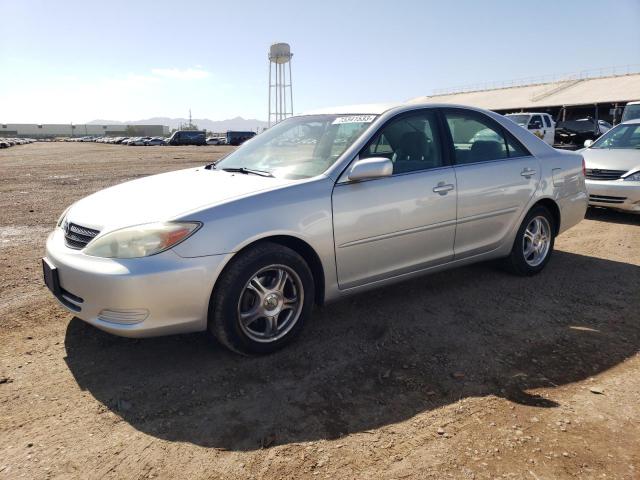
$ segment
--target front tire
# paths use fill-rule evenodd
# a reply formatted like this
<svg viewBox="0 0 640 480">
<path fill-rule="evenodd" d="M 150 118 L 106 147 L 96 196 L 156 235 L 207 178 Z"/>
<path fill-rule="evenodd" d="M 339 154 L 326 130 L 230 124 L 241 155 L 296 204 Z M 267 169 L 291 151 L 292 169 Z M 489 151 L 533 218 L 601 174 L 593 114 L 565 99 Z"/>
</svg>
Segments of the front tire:
<svg viewBox="0 0 640 480">
<path fill-rule="evenodd" d="M 518 231 L 510 254 L 506 261 L 507 268 L 513 273 L 522 276 L 529 276 L 537 274 L 544 269 L 552 254 L 554 246 L 556 229 L 555 220 L 547 208 L 539 204 L 530 210 L 524 219 Z"/>
<path fill-rule="evenodd" d="M 295 251 L 282 245 L 264 242 L 253 247 L 234 258 L 219 278 L 210 301 L 208 326 L 211 333 L 226 347 L 241 354 L 264 354 L 274 352 L 291 342 L 300 332 L 312 309 L 314 298 L 314 283 L 312 273 L 304 259 Z"/>
</svg>

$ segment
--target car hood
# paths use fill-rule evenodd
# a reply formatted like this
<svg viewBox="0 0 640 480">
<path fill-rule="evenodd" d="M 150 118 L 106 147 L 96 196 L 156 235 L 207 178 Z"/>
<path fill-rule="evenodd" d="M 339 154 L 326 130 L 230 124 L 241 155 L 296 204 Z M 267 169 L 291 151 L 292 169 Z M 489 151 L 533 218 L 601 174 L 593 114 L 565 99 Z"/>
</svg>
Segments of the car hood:
<svg viewBox="0 0 640 480">
<path fill-rule="evenodd" d="M 79 201 L 72 206 L 67 214 L 67 221 L 86 227 L 102 231 L 109 231 L 134 225 L 170 220 L 180 216 L 262 191 L 278 188 L 294 182 L 290 180 L 205 169 L 200 167 L 150 176 L 123 183 L 97 192 Z"/>
<path fill-rule="evenodd" d="M 589 148 L 580 151 L 585 160 L 586 168 L 593 169 L 601 169 L 633 171 L 640 170 L 640 150 L 634 149 L 601 149 Z"/>
</svg>

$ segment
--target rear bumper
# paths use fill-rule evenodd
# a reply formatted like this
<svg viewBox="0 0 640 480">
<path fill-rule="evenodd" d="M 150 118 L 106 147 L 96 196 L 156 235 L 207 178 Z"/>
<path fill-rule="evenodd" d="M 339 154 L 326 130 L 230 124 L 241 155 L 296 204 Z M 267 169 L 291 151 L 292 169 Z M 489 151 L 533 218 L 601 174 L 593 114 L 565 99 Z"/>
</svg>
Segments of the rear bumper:
<svg viewBox="0 0 640 480">
<path fill-rule="evenodd" d="M 625 180 L 597 181 L 587 180 L 586 184 L 589 195 L 589 205 L 603 207 L 611 208 L 624 211 L 640 213 L 640 182 L 630 182 Z"/>
<path fill-rule="evenodd" d="M 215 282 L 227 259 L 227 255 L 186 258 L 181 257 L 171 250 L 149 257 L 133 259 L 112 259 L 92 257 L 66 247 L 62 230 L 56 229 L 47 240 L 46 257 L 50 264 L 57 268 L 61 292 L 58 299 L 62 305 L 79 318 L 107 332 L 128 337 L 144 337 L 206 330 L 209 299 Z"/>
</svg>

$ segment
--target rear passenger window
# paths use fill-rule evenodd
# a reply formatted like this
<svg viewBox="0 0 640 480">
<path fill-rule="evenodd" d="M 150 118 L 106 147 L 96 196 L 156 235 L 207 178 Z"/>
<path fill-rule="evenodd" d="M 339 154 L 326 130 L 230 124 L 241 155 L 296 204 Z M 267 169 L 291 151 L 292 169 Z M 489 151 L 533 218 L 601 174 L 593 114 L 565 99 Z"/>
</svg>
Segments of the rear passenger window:
<svg viewBox="0 0 640 480">
<path fill-rule="evenodd" d="M 360 158 L 379 157 L 389 158 L 393 163 L 393 174 L 409 173 L 443 166 L 438 130 L 438 123 L 435 111 L 431 110 L 400 117 L 383 127 L 370 143 L 360 154 Z"/>
<path fill-rule="evenodd" d="M 545 124 L 546 127 L 549 128 L 551 127 L 551 123 L 550 118 L 548 115 L 543 115 L 543 117 Z"/>
<path fill-rule="evenodd" d="M 504 159 L 511 157 L 520 157 L 529 155 L 529 153 L 517 139 L 507 132 L 498 124 L 482 114 L 477 112 L 456 110 L 445 110 L 445 115 L 453 143 L 455 164 L 465 164 Z"/>
<path fill-rule="evenodd" d="M 522 157 L 529 156 L 530 154 L 523 145 L 508 132 L 505 132 L 507 146 L 509 157 Z"/>
<path fill-rule="evenodd" d="M 472 112 L 452 111 L 445 111 L 445 117 L 453 140 L 455 164 L 464 164 L 508 158 L 508 152 L 505 140 L 500 132 L 496 129 L 492 123 L 486 120 L 480 115 Z"/>
</svg>

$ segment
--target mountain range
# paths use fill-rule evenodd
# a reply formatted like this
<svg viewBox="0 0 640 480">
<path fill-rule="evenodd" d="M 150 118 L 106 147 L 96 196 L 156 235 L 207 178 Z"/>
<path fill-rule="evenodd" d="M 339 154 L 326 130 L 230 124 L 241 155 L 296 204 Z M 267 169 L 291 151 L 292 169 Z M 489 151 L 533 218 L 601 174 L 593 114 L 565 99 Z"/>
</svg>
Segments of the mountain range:
<svg viewBox="0 0 640 480">
<path fill-rule="evenodd" d="M 198 128 L 214 132 L 225 132 L 229 130 L 254 131 L 261 131 L 267 127 L 267 122 L 255 119 L 245 119 L 239 116 L 234 118 L 224 120 L 216 121 L 208 119 L 192 119 L 193 124 L 197 125 Z M 98 119 L 88 122 L 88 124 L 113 125 L 167 125 L 171 129 L 177 129 L 183 124 L 187 124 L 189 119 L 183 118 L 155 117 L 146 119 L 131 121 L 119 121 Z"/>
</svg>

